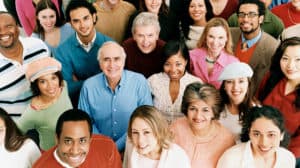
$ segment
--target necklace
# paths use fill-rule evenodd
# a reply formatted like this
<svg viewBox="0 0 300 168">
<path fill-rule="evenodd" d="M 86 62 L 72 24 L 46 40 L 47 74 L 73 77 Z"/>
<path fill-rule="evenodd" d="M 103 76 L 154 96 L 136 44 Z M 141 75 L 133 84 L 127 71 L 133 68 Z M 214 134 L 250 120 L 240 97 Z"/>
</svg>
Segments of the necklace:
<svg viewBox="0 0 300 168">
<path fill-rule="evenodd" d="M 208 63 L 213 64 L 217 61 L 215 60 L 213 60 L 209 58 L 206 56 L 205 61 Z"/>
<path fill-rule="evenodd" d="M 288 13 L 289 19 L 294 25 L 297 24 L 299 23 L 295 21 L 294 21 L 290 13 L 290 7 L 288 7 Z"/>
</svg>

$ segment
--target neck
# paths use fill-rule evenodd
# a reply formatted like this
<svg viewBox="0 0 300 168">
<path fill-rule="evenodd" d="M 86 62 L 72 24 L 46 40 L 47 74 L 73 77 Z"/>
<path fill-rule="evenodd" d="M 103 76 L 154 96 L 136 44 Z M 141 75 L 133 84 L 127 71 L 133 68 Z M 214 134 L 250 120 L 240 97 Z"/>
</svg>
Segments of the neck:
<svg viewBox="0 0 300 168">
<path fill-rule="evenodd" d="M 78 34 L 77 34 L 82 43 L 84 43 L 86 45 L 90 43 L 90 41 L 91 43 L 96 33 L 95 30 L 91 30 L 93 31 L 89 34 L 91 35 L 85 36 L 81 36 Z"/>
<path fill-rule="evenodd" d="M 23 58 L 23 47 L 20 41 L 16 42 L 12 47 L 6 48 L 0 48 L 0 52 L 6 57 L 13 60 L 17 61 L 22 64 Z"/>
<path fill-rule="evenodd" d="M 221 53 L 212 52 L 208 50 L 208 57 L 213 60 L 216 61 L 218 58 L 220 54 Z"/>
<path fill-rule="evenodd" d="M 54 28 L 47 31 L 44 32 L 46 33 L 52 33 L 56 31 L 58 29 L 56 27 L 52 27 Z"/>
<path fill-rule="evenodd" d="M 119 83 L 121 79 L 122 78 L 115 79 L 111 79 L 107 78 L 108 84 L 110 88 L 114 91 L 117 86 Z"/>
<path fill-rule="evenodd" d="M 235 104 L 231 102 L 231 103 L 227 105 L 227 108 L 230 113 L 234 115 L 235 115 L 239 114 L 238 105 Z"/>
<path fill-rule="evenodd" d="M 109 10 L 113 10 L 114 9 L 116 5 L 113 5 L 106 0 L 103 0 L 103 8 Z"/>
<path fill-rule="evenodd" d="M 214 121 L 212 120 L 211 122 L 207 127 L 200 130 L 198 130 L 200 129 L 196 130 L 192 127 L 191 126 L 192 130 L 192 131 L 195 137 L 200 138 L 205 138 L 210 136 L 214 129 L 215 125 Z"/>
<path fill-rule="evenodd" d="M 207 22 L 205 18 L 202 19 L 194 22 L 194 26 L 199 26 L 204 27 L 205 26 Z M 205 16 L 204 15 L 204 17 L 205 17 Z"/>
</svg>

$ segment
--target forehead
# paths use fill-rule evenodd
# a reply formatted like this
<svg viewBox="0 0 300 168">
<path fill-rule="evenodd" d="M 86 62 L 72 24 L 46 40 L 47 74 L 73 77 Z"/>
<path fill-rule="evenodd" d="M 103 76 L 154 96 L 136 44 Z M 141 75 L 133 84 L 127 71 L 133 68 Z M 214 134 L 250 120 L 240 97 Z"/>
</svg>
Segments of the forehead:
<svg viewBox="0 0 300 168">
<path fill-rule="evenodd" d="M 258 6 L 255 4 L 242 4 L 239 9 L 239 12 L 248 12 L 246 13 L 251 12 L 258 12 Z"/>
<path fill-rule="evenodd" d="M 294 46 L 288 46 L 285 50 L 283 55 L 290 57 L 300 57 L 300 45 L 296 45 Z"/>
<path fill-rule="evenodd" d="M 204 0 L 191 0 L 190 3 L 190 4 L 194 3 L 192 4 L 198 3 L 196 4 L 200 3 L 198 4 L 204 4 Z"/>
<path fill-rule="evenodd" d="M 4 120 L 1 118 L 0 119 L 0 128 L 4 128 L 5 126 Z"/>
<path fill-rule="evenodd" d="M 41 14 L 45 15 L 48 14 L 54 15 L 53 14 L 55 15 L 55 11 L 53 9 L 49 8 L 46 8 L 40 11 L 39 12 L 38 14 L 40 15 Z"/>
<path fill-rule="evenodd" d="M 62 128 L 61 136 L 59 137 L 69 137 L 75 139 L 77 139 L 83 137 L 89 137 L 90 135 L 88 123 L 87 121 L 67 121 L 63 123 Z"/>
<path fill-rule="evenodd" d="M 135 28 L 135 34 L 152 34 L 157 32 L 158 31 L 156 26 L 152 25 L 137 25 Z"/>
<path fill-rule="evenodd" d="M 226 32 L 225 28 L 221 26 L 217 26 L 209 28 L 208 33 L 208 34 L 215 35 L 222 35 L 226 36 L 227 33 Z"/>
<path fill-rule="evenodd" d="M 134 119 L 132 123 L 132 129 L 139 130 L 146 130 L 144 129 L 150 130 L 148 129 L 152 130 L 149 124 L 143 119 L 139 117 L 138 117 Z"/>
<path fill-rule="evenodd" d="M 122 51 L 120 47 L 121 46 L 119 46 L 116 44 L 109 44 L 105 46 L 102 49 L 101 53 L 101 57 L 102 59 L 107 58 L 111 58 L 122 57 Z"/>
<path fill-rule="evenodd" d="M 3 24 L 7 24 L 10 23 L 8 24 L 14 23 L 16 26 L 16 22 L 14 18 L 14 17 L 9 14 L 5 13 L 1 14 L 0 15 L 0 25 L 1 23 Z"/>
<path fill-rule="evenodd" d="M 273 131 L 280 132 L 280 130 L 276 124 L 275 126 L 275 123 L 271 120 L 264 117 L 260 117 L 262 118 L 258 118 L 254 121 L 253 122 L 250 129 L 253 130 L 259 131 L 262 132 L 268 132 Z"/>
<path fill-rule="evenodd" d="M 88 9 L 84 7 L 79 7 L 81 8 L 77 8 L 70 11 L 70 16 L 71 20 L 76 19 L 80 19 L 89 15 L 91 15 L 91 14 Z"/>
</svg>

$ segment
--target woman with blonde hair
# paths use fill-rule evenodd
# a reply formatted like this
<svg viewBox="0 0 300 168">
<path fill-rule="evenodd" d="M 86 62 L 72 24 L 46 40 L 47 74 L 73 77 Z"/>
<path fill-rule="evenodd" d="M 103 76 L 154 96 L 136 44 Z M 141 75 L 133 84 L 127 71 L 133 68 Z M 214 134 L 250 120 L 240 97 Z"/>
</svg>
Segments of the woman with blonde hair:
<svg viewBox="0 0 300 168">
<path fill-rule="evenodd" d="M 218 79 L 225 66 L 231 63 L 240 61 L 236 57 L 232 55 L 233 53 L 232 48 L 233 44 L 232 43 L 232 39 L 229 27 L 226 21 L 222 18 L 217 17 L 210 20 L 206 25 L 197 45 L 197 48 L 190 51 L 191 66 L 190 69 L 193 74 L 203 80 L 203 82 L 212 84 L 218 89 L 222 83 Z"/>
<path fill-rule="evenodd" d="M 129 122 L 128 131 L 128 137 L 129 139 L 126 145 L 126 150 L 123 165 L 124 168 L 138 168 L 142 167 L 153 168 L 190 168 L 190 161 L 184 150 L 172 142 L 172 138 L 171 134 L 168 129 L 168 125 L 166 121 L 161 114 L 154 106 L 144 105 L 137 108 L 132 114 Z"/>
</svg>

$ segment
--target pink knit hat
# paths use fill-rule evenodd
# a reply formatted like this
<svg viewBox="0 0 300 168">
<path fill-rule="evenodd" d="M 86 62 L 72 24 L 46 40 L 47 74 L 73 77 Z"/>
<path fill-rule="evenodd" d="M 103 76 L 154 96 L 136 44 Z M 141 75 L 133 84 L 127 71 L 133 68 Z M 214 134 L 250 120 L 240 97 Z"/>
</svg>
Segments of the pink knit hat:
<svg viewBox="0 0 300 168">
<path fill-rule="evenodd" d="M 51 57 L 44 57 L 46 58 L 41 58 L 32 62 L 28 64 L 27 70 L 25 76 L 26 74 L 26 78 L 31 82 L 32 82 L 42 76 L 45 75 L 57 72 L 57 71 L 61 71 L 61 63 L 59 62 L 55 59 Z"/>
</svg>

